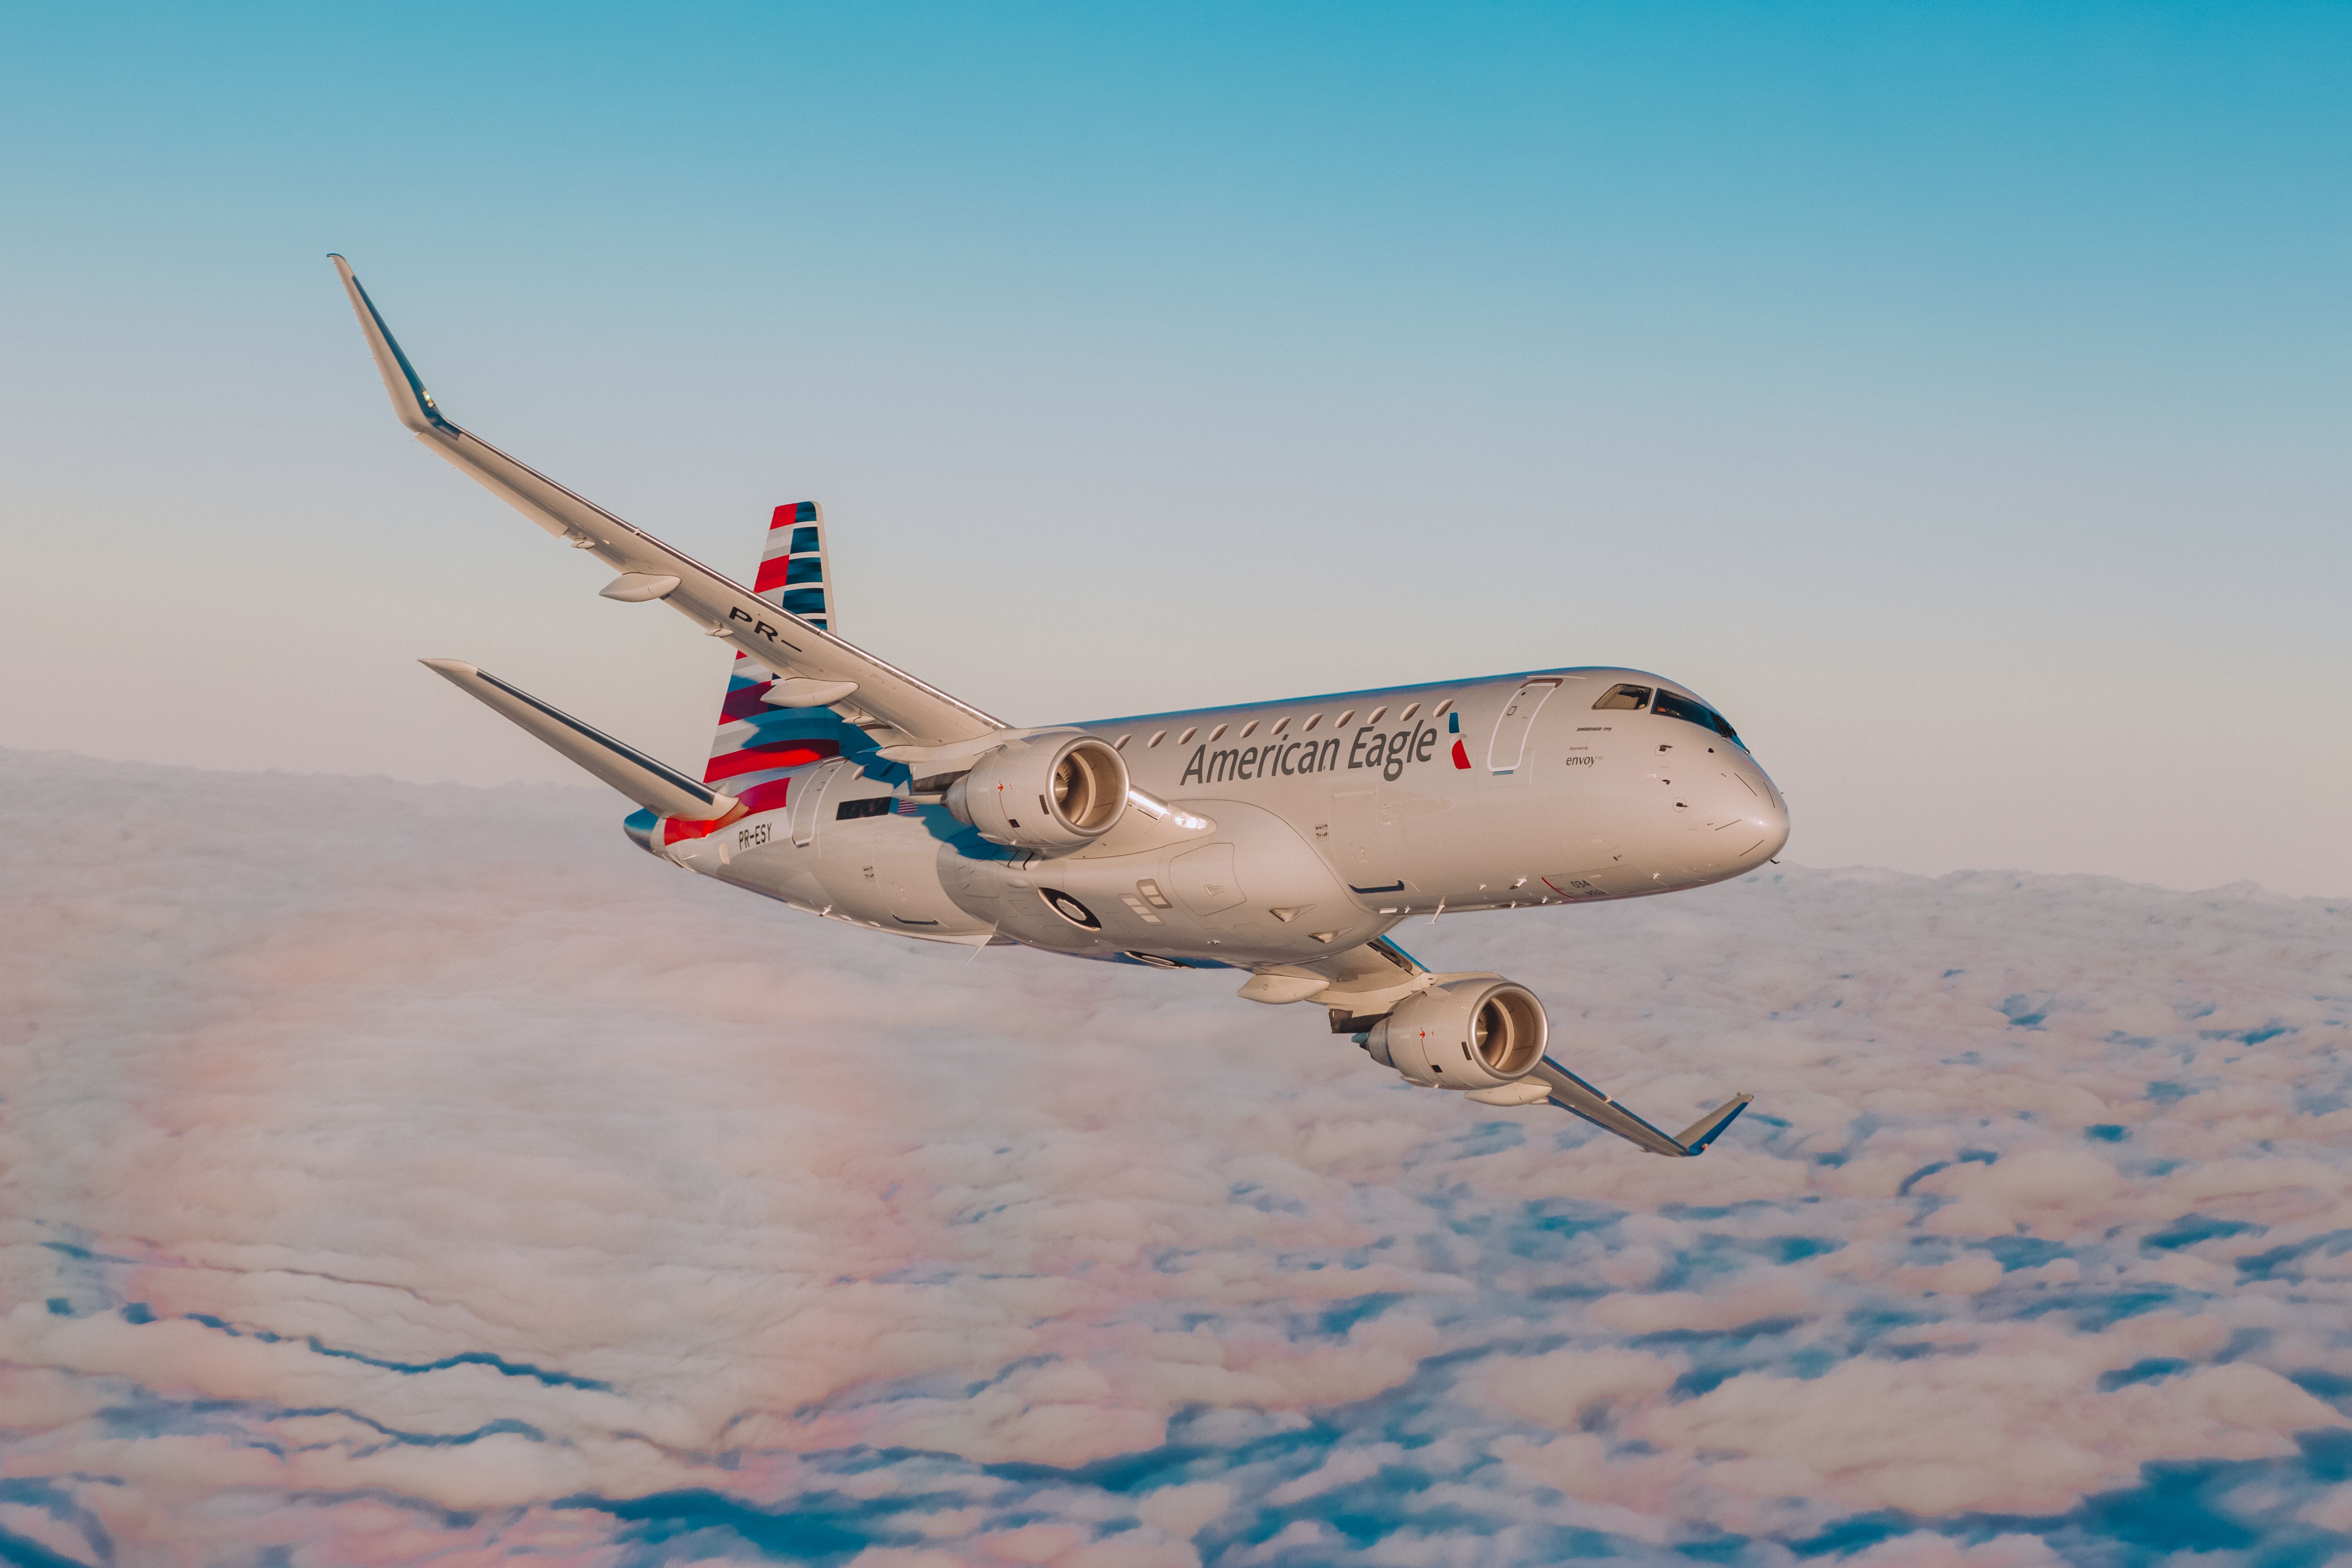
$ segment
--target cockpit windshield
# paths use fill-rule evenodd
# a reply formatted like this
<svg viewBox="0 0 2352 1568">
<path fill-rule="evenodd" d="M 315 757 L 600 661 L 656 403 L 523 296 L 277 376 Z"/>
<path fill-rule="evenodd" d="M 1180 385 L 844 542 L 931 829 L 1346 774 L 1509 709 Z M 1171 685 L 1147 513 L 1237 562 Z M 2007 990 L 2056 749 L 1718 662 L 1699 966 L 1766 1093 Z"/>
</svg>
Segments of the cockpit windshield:
<svg viewBox="0 0 2352 1568">
<path fill-rule="evenodd" d="M 1711 731 L 1746 750 L 1745 743 L 1727 720 L 1702 703 L 1664 690 L 1630 683 L 1613 685 L 1592 706 L 1597 710 L 1634 711 L 1645 710 L 1691 722 Z"/>
<path fill-rule="evenodd" d="M 1656 692 L 1652 710 L 1659 715 L 1679 719 L 1708 729 L 1745 749 L 1744 743 L 1729 722 L 1719 714 L 1701 703 L 1662 689 Z"/>
</svg>

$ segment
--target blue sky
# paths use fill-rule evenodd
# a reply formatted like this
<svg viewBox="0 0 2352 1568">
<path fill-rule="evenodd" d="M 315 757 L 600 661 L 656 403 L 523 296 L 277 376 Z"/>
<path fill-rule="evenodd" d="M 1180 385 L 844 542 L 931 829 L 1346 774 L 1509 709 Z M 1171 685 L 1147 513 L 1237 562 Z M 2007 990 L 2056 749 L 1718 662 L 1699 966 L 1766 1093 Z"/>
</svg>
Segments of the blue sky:
<svg viewBox="0 0 2352 1568">
<path fill-rule="evenodd" d="M 673 619 L 596 601 L 597 576 L 407 444 L 391 422 L 322 255 L 348 253 L 454 416 L 628 517 L 720 563 L 750 559 L 768 506 L 809 495 L 827 504 L 849 637 L 1024 722 L 1582 661 L 1626 661 L 1675 675 L 1724 705 L 1791 795 L 1800 861 L 2096 871 L 2189 887 L 2250 878 L 2294 893 L 2352 889 L 2352 836 L 2327 827 L 2352 752 L 2345 597 L 2349 13 L 2330 6 L 1712 6 L 846 9 L 712 7 L 15 9 L 0 74 L 0 279 L 6 286 L 3 514 L 23 589 L 1 632 L 0 742 L 171 762 L 491 782 L 560 774 L 409 661 L 464 656 L 674 757 L 704 749 L 718 656 Z"/>
</svg>

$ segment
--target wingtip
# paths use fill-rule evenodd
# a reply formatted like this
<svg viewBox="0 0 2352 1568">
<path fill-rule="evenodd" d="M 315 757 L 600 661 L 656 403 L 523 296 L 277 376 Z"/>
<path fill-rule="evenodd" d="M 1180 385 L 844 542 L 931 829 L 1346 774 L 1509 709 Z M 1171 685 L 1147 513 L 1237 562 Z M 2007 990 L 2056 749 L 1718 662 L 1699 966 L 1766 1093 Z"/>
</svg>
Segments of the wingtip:
<svg viewBox="0 0 2352 1568">
<path fill-rule="evenodd" d="M 1692 1157 L 1700 1154 L 1753 1102 L 1753 1093 L 1741 1091 L 1684 1131 L 1677 1140 Z"/>
<path fill-rule="evenodd" d="M 450 437 L 462 433 L 445 417 L 345 258 L 331 254 L 401 424 L 418 436 L 436 431 Z"/>
<path fill-rule="evenodd" d="M 479 668 L 467 662 L 454 659 L 422 658 L 418 662 L 437 673 L 448 678 L 467 677 L 480 674 Z"/>
</svg>

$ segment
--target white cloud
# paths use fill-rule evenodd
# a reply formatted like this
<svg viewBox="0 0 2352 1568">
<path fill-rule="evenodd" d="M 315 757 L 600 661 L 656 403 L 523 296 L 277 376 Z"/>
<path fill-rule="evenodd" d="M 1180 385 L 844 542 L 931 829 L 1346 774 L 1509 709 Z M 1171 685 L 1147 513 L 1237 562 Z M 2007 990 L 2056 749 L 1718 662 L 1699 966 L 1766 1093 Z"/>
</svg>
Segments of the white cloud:
<svg viewBox="0 0 2352 1568">
<path fill-rule="evenodd" d="M 1379 1551 L 1394 1561 L 1538 1561 L 1597 1531 L 1634 1558 L 1726 1527 L 1791 1542 L 1875 1509 L 1913 1517 L 1869 1562 L 2042 1563 L 2039 1535 L 1941 1532 L 1971 1513 L 2066 1521 L 2085 1493 L 2134 1486 L 2148 1460 L 2256 1467 L 2278 1522 L 2338 1529 L 2337 1477 L 2298 1458 L 2349 1374 L 2345 1055 L 2352 915 L 2318 901 L 2174 894 L 2090 879 L 1793 871 L 1666 900 L 1404 927 L 1399 939 L 1434 963 L 1507 972 L 1547 996 L 1571 1065 L 1670 1126 L 1738 1087 L 1759 1103 L 1703 1161 L 1657 1161 L 1546 1110 L 1494 1111 L 1399 1085 L 1307 1016 L 1241 1005 L 1225 977 L 1136 973 L 1011 952 L 941 952 L 814 922 L 657 865 L 621 840 L 615 804 L 592 793 L 212 774 L 0 752 L 0 1531 L 73 1558 L 92 1538 L 233 1558 L 287 1544 L 318 1562 L 407 1561 L 463 1545 L 830 1561 L 1276 1562 Z"/>
<path fill-rule="evenodd" d="M 2095 1360 L 2076 1346 L 2027 1343 L 1913 1363 L 1853 1360 L 1809 1381 L 1755 1373 L 1737 1377 L 1696 1399 L 1647 1413 L 1641 1434 L 1678 1451 L 1724 1453 L 1772 1462 L 1767 1495 L 1823 1492 L 1859 1508 L 1888 1508 L 1930 1517 L 1963 1510 L 2054 1514 L 2086 1492 L 2123 1487 L 2149 1460 L 2210 1456 L 2243 1459 L 2293 1454 L 2289 1434 L 2341 1424 L 2333 1411 L 2274 1373 L 2244 1363 L 2206 1368 L 2166 1384 L 2135 1384 L 2098 1393 Z M 1752 1471 L 1706 1471 L 1708 1480 L 1743 1492 L 1757 1489 Z"/>
</svg>

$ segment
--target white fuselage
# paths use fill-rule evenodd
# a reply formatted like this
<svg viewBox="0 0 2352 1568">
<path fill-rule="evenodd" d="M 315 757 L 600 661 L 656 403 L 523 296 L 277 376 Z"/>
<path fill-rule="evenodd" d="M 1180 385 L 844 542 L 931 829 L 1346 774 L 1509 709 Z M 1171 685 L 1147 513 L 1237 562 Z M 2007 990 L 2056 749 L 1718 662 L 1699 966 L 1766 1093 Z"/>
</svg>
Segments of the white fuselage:
<svg viewBox="0 0 2352 1568">
<path fill-rule="evenodd" d="M 1636 670 L 1575 668 L 1037 730 L 1016 728 L 839 637 L 819 506 L 797 501 L 773 510 L 752 582 L 730 580 L 454 425 L 394 341 L 346 260 L 332 258 L 398 418 L 426 447 L 501 496 L 540 527 L 619 574 L 600 593 L 619 604 L 663 604 L 736 653 L 709 761 L 698 779 L 459 659 L 425 660 L 434 671 L 638 805 L 624 827 L 638 845 L 684 867 L 839 921 L 953 944 L 1017 942 L 1098 961 L 1248 969 L 1239 997 L 1276 1005 L 1317 1000 L 1372 1061 L 1420 1086 L 1459 1090 L 1487 1106 L 1553 1104 L 1657 1155 L 1700 1155 L 1753 1098 L 1739 1093 L 1675 1133 L 1637 1116 L 1550 1055 L 1542 1004 L 1528 987 L 1488 972 L 1432 973 L 1383 935 L 1411 913 L 1605 900 L 1686 889 L 1739 875 L 1778 854 L 1789 830 L 1782 799 L 1722 716 L 1688 690 Z"/>
<path fill-rule="evenodd" d="M 787 805 L 657 850 L 700 872 L 829 917 L 917 937 L 968 943 L 1009 940 L 1081 956 L 1246 965 L 1312 961 L 1370 941 L 1412 913 L 1598 901 L 1689 888 L 1737 876 L 1776 856 L 1787 838 L 1786 808 L 1769 778 L 1734 738 L 1684 717 L 1594 707 L 1625 682 L 1698 701 L 1675 683 L 1629 668 L 1570 668 L 1487 679 L 1079 724 L 1120 750 L 1134 784 L 1199 825 L 1123 824 L 1084 849 L 1052 857 L 989 844 L 938 804 L 834 758 L 794 773 Z"/>
</svg>

